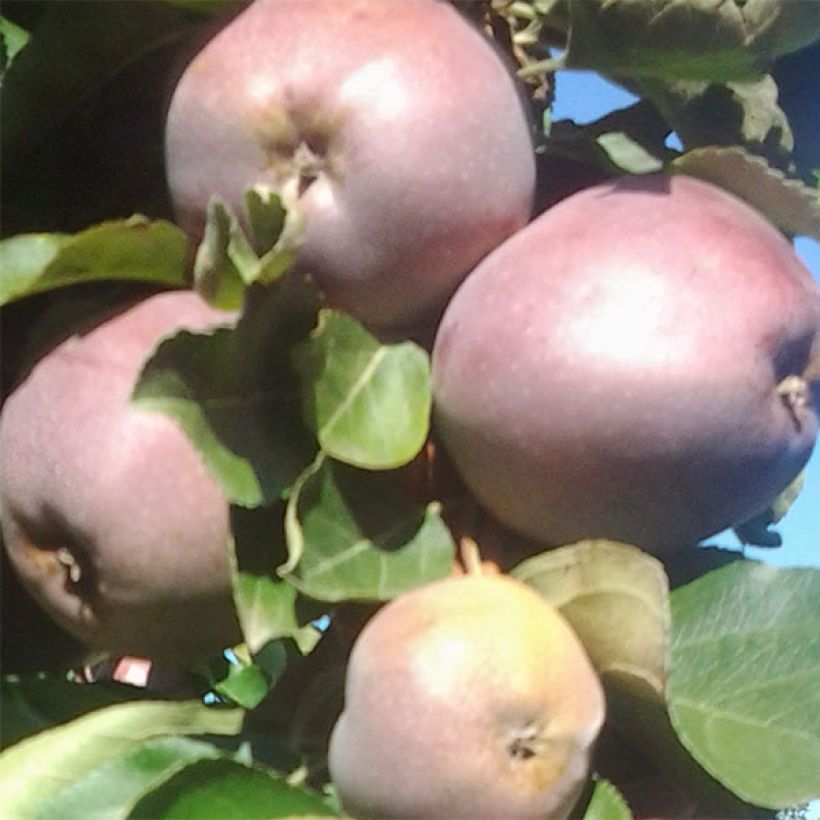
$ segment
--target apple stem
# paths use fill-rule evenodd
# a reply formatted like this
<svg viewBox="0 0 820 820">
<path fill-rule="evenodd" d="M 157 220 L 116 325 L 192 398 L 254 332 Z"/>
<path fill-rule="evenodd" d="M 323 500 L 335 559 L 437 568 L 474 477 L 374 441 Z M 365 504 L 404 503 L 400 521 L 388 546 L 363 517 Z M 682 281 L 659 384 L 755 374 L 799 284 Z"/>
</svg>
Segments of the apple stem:
<svg viewBox="0 0 820 820">
<path fill-rule="evenodd" d="M 460 539 L 459 544 L 460 557 L 467 575 L 479 575 L 483 574 L 483 567 L 479 550 L 477 543 L 471 538 L 465 536 Z"/>
</svg>

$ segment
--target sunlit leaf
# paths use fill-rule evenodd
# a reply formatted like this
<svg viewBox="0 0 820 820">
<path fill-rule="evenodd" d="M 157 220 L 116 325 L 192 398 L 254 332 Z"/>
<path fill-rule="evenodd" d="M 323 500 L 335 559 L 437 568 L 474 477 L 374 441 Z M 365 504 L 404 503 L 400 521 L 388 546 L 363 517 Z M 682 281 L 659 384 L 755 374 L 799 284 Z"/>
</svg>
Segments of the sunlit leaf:
<svg viewBox="0 0 820 820">
<path fill-rule="evenodd" d="M 423 350 L 411 342 L 383 345 L 353 318 L 335 311 L 321 311 L 318 328 L 294 351 L 295 360 L 302 379 L 303 411 L 308 425 L 315 430 L 322 449 L 335 459 L 356 466 L 374 469 L 392 468 L 407 463 L 419 452 L 427 437 L 431 403 L 429 358 Z"/>
<path fill-rule="evenodd" d="M 631 820 L 632 815 L 626 802 L 613 784 L 606 780 L 598 779 L 595 784 L 592 796 L 583 815 L 583 820 Z"/>
<path fill-rule="evenodd" d="M 284 504 L 275 507 L 250 510 L 233 507 L 231 520 L 234 537 L 231 552 L 234 599 L 245 643 L 254 656 L 279 638 L 293 638 L 303 651 L 309 651 L 311 638 L 315 639 L 315 631 L 308 624 L 312 617 L 297 612 L 297 591 L 291 584 L 276 575 L 276 568 L 287 560 L 284 529 Z"/>
<path fill-rule="evenodd" d="M 236 579 L 234 595 L 237 600 L 244 637 L 252 652 L 257 651 L 269 641 L 281 637 L 294 635 L 299 629 L 295 613 L 296 589 L 285 581 L 247 573 L 240 573 Z"/>
<path fill-rule="evenodd" d="M 820 569 L 781 569 L 749 561 L 732 563 L 674 591 L 672 596 L 673 636 L 668 696 L 672 720 L 683 743 L 706 770 L 749 803 L 781 809 L 820 796 L 820 629 Z"/>
<path fill-rule="evenodd" d="M 38 675 L 19 678 L 3 678 L 0 684 L 0 700 L 2 704 L 2 718 L 0 722 L 0 733 L 3 748 L 27 736 L 78 717 L 86 712 L 138 697 L 141 691 L 129 686 L 103 683 L 85 684 L 71 682 L 65 677 Z"/>
<path fill-rule="evenodd" d="M 207 301 L 225 309 L 239 309 L 243 303 L 246 288 L 254 284 L 268 284 L 274 282 L 292 266 L 302 241 L 302 223 L 296 203 L 287 210 L 280 197 L 272 189 L 257 187 L 245 191 L 246 215 L 251 230 L 248 234 L 237 216 L 225 202 L 218 197 L 212 197 L 208 205 L 204 237 L 196 253 L 194 272 L 195 287 Z"/>
<path fill-rule="evenodd" d="M 265 653 L 264 662 L 258 664 L 256 658 L 250 658 L 247 652 L 237 650 L 230 662 L 226 658 L 221 666 L 223 674 L 213 684 L 214 692 L 247 709 L 253 709 L 266 697 L 285 667 L 286 659 L 286 652 L 283 645 L 279 642 L 268 644 Z"/>
<path fill-rule="evenodd" d="M 137 750 L 144 742 L 179 734 L 210 734 L 233 735 L 241 729 L 242 710 L 210 708 L 198 702 L 166 702 L 144 701 L 114 705 L 94 711 L 63 725 L 38 733 L 10 747 L 0 755 L 0 793 L 3 797 L 3 812 L 5 816 L 19 820 L 40 815 L 41 808 L 47 805 L 58 805 L 61 797 L 68 793 L 76 782 L 113 759 L 126 756 Z"/>
<path fill-rule="evenodd" d="M 28 32 L 5 17 L 0 16 L 0 78 L 2 78 L 2 74 L 6 71 L 17 55 L 25 46 L 28 43 L 30 36 Z"/>
<path fill-rule="evenodd" d="M 114 753 L 100 765 L 78 775 L 62 791 L 38 805 L 36 813 L 37 818 L 58 817 L 62 820 L 89 820 L 93 818 L 126 818 L 142 798 L 188 765 L 201 760 L 218 758 L 222 754 L 211 744 L 182 737 L 168 737 L 144 742 L 121 754 Z"/>
<path fill-rule="evenodd" d="M 660 171 L 663 167 L 663 160 L 629 137 L 629 135 L 622 132 L 609 132 L 599 136 L 595 142 L 605 151 L 611 162 L 626 172 L 634 174 L 645 174 Z"/>
<path fill-rule="evenodd" d="M 286 520 L 289 555 L 288 564 L 280 570 L 300 591 L 319 600 L 387 600 L 410 588 L 447 575 L 451 568 L 455 550 L 452 538 L 434 505 L 424 506 L 416 505 L 385 486 L 378 473 L 362 471 L 321 457 L 299 482 L 290 498 Z"/>
<path fill-rule="evenodd" d="M 152 221 L 138 215 L 129 219 L 102 223 L 75 234 L 25 234 L 11 237 L 0 242 L 0 304 L 6 304 L 27 295 L 84 282 L 103 280 L 124 280 L 141 281 L 179 287 L 184 286 L 184 261 L 186 238 L 176 226 L 163 221 Z"/>
</svg>

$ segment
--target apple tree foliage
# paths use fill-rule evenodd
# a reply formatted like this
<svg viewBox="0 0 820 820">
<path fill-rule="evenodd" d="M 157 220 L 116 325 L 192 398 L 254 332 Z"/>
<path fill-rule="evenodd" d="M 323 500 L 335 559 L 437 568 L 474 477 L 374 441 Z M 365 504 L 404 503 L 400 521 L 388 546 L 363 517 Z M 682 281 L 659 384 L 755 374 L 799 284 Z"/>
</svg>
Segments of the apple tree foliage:
<svg viewBox="0 0 820 820">
<path fill-rule="evenodd" d="M 43 619 L 3 567 L 2 752 L 0 756 L 0 804 L 8 817 L 211 817 L 338 816 L 340 810 L 325 768 L 328 735 L 341 706 L 345 661 L 354 634 L 379 603 L 450 572 L 461 536 L 480 538 L 484 520 L 430 442 L 430 357 L 420 343 L 379 341 L 354 319 L 321 306 L 309 285 L 288 275 L 300 229 L 269 190 L 247 192 L 248 237 L 226 205 L 214 199 L 192 273 L 198 290 L 220 307 L 245 307 L 234 324 L 207 335 L 180 334 L 163 342 L 146 364 L 132 401 L 147 411 L 168 413 L 186 430 L 232 504 L 233 591 L 245 641 L 224 657 L 191 669 L 154 669 L 147 686 L 131 686 L 110 672 L 115 661 L 90 655 Z M 561 608 L 581 637 L 607 689 L 609 717 L 579 816 L 619 818 L 686 810 L 698 816 L 767 817 L 820 796 L 820 569 L 779 569 L 715 547 L 686 552 L 665 564 L 629 545 L 594 540 L 547 551 L 519 540 L 506 556 L 490 556 Z M 704 177 L 746 199 L 789 235 L 820 236 L 817 88 L 805 79 L 820 70 L 820 17 L 815 4 L 768 0 L 717 4 L 694 0 L 487 0 L 462 6 L 508 53 L 530 98 L 538 161 L 545 177 L 538 208 L 606 177 L 663 171 Z M 172 79 L 203 40 L 242 4 L 228 0 L 61 2 L 8 3 L 0 27 L 2 68 L 3 236 L 0 252 L 4 390 L 12 383 L 29 350 L 94 307 L 169 287 L 187 286 L 186 237 L 174 224 L 164 181 L 161 129 Z M 589 68 L 639 94 L 639 102 L 585 126 L 549 118 L 556 69 Z M 788 499 L 737 529 L 744 543 L 774 546 L 780 539 L 769 527 L 787 513 Z M 683 148 L 666 146 L 674 130 Z"/>
</svg>

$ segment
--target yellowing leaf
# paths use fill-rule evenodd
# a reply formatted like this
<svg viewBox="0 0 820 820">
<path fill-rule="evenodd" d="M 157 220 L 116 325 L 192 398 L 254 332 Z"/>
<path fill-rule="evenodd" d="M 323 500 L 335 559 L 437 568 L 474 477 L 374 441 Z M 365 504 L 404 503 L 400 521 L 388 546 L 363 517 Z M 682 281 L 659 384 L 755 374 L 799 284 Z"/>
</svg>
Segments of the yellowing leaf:
<svg viewBox="0 0 820 820">
<path fill-rule="evenodd" d="M 525 561 L 512 571 L 512 575 L 531 585 L 562 612 L 579 635 L 604 682 L 647 691 L 654 699 L 662 700 L 666 679 L 666 659 L 670 622 L 667 579 L 660 561 L 635 547 L 610 541 L 592 540 L 548 551 Z"/>
</svg>

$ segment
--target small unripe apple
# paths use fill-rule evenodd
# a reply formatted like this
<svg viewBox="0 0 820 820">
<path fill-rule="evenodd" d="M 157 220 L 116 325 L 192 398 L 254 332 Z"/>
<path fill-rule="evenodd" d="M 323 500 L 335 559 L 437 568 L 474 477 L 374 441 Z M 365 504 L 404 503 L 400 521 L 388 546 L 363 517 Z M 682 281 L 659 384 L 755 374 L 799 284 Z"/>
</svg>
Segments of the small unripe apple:
<svg viewBox="0 0 820 820">
<path fill-rule="evenodd" d="M 344 708 L 331 737 L 328 766 L 344 808 L 357 817 L 435 818 L 564 817 L 571 811 L 587 778 L 591 751 L 604 719 L 605 705 L 601 684 L 576 634 L 556 610 L 528 586 L 502 575 L 453 577 L 412 590 L 389 603 L 368 622 L 354 644 L 347 671 Z"/>
<path fill-rule="evenodd" d="M 456 467 L 473 493 L 503 524 L 543 543 L 560 544 L 600 536 L 633 543 L 658 553 L 667 553 L 752 517 L 789 484 L 807 462 L 817 434 L 820 381 L 820 299 L 817 286 L 787 240 L 754 210 L 721 189 L 691 177 L 629 178 L 583 190 L 550 209 L 486 258 L 467 279 L 450 303 L 438 331 L 433 356 L 435 423 Z"/>
<path fill-rule="evenodd" d="M 209 196 L 217 193 L 241 215 L 244 190 L 255 183 L 298 192 L 298 203 L 305 220 L 305 240 L 296 265 L 312 274 L 330 302 L 378 330 L 415 325 L 435 317 L 460 281 L 481 257 L 529 220 L 536 174 L 529 125 L 511 74 L 489 42 L 448 3 L 437 0 L 257 0 L 202 49 L 181 78 L 171 101 L 166 128 L 167 177 L 179 222 L 194 237 L 201 235 Z"/>
<path fill-rule="evenodd" d="M 184 661 L 222 650 L 241 639 L 232 601 L 228 553 L 229 511 L 227 500 L 182 429 L 168 415 L 138 410 L 129 400 L 144 361 L 161 338 L 182 328 L 199 330 L 230 321 L 231 315 L 211 309 L 194 292 L 171 292 L 147 298 L 102 321 L 91 330 L 68 338 L 40 359 L 10 395 L 0 416 L 0 503 L 4 543 L 12 564 L 26 588 L 58 624 L 83 642 L 116 654 Z"/>
</svg>

